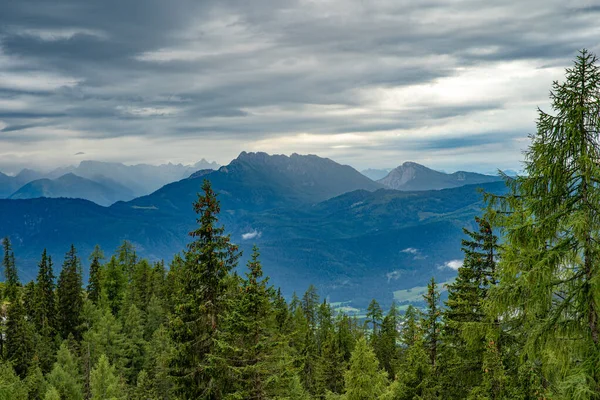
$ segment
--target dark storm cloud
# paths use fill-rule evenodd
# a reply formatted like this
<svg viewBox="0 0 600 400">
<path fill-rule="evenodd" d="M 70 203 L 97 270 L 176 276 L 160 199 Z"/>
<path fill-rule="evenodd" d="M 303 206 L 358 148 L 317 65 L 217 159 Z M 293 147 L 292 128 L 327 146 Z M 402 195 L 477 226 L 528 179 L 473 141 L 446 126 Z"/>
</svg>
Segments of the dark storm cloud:
<svg viewBox="0 0 600 400">
<path fill-rule="evenodd" d="M 31 142 L 45 128 L 63 129 L 83 140 L 140 136 L 153 140 L 170 136 L 185 138 L 215 138 L 250 141 L 302 134 L 326 135 L 345 134 L 377 135 L 395 131 L 407 131 L 364 146 L 426 150 L 456 149 L 508 142 L 523 130 L 523 122 L 504 128 L 486 127 L 475 135 L 473 127 L 462 135 L 456 127 L 460 118 L 470 125 L 483 113 L 504 112 L 514 106 L 514 99 L 491 92 L 488 99 L 461 97 L 462 85 L 449 86 L 456 98 L 425 96 L 413 105 L 412 93 L 393 93 L 397 89 L 432 85 L 444 78 L 459 78 L 469 69 L 491 70 L 500 65 L 524 60 L 530 68 L 565 67 L 582 46 L 598 50 L 598 6 L 554 1 L 506 2 L 468 1 L 293 1 L 101 0 L 24 0 L 0 2 L 0 143 Z M 530 85 L 514 89 L 525 106 L 535 108 L 532 102 L 547 95 L 547 89 L 533 91 Z M 454 126 L 451 136 L 414 138 L 409 131 L 425 127 L 439 133 Z M 364 142 L 356 142 L 349 156 Z"/>
</svg>

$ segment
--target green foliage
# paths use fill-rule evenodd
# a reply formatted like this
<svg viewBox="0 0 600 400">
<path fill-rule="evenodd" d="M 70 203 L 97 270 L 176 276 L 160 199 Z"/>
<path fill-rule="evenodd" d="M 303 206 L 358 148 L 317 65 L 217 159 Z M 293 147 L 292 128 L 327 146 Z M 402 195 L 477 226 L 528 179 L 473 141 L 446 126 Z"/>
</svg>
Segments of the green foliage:
<svg viewBox="0 0 600 400">
<path fill-rule="evenodd" d="M 87 289 L 88 297 L 92 302 L 97 303 L 101 295 L 102 287 L 102 267 L 100 261 L 104 259 L 104 255 L 102 251 L 98 245 L 96 245 L 90 257 L 91 262 L 90 267 L 89 277 Z"/>
<path fill-rule="evenodd" d="M 96 366 L 91 373 L 91 400 L 112 400 L 125 399 L 126 395 L 123 387 L 115 370 L 115 367 L 110 365 L 108 359 L 105 355 L 101 355 Z"/>
<path fill-rule="evenodd" d="M 81 338 L 81 333 L 78 328 L 81 322 L 81 314 L 83 307 L 82 280 L 80 261 L 76 253 L 75 247 L 72 245 L 70 251 L 66 254 L 62 269 L 58 280 L 57 291 L 57 328 L 63 339 L 67 339 L 71 334 L 76 338 Z"/>
<path fill-rule="evenodd" d="M 215 194 L 211 187 L 210 182 L 206 180 L 203 185 L 203 193 L 193 205 L 197 215 L 198 228 L 189 234 L 193 239 L 186 250 L 184 263 L 176 270 L 175 291 L 171 300 L 175 305 L 170 323 L 170 328 L 176 349 L 173 361 L 174 371 L 179 378 L 179 389 L 183 397 L 194 398 L 202 397 L 211 398 L 216 396 L 219 389 L 215 382 L 216 377 L 213 369 L 207 368 L 206 357 L 213 349 L 213 340 L 220 327 L 220 320 L 225 307 L 229 272 L 236 266 L 239 255 L 237 246 L 230 243 L 230 237 L 224 234 L 224 228 L 216 226 L 220 207 Z"/>
<path fill-rule="evenodd" d="M 12 245 L 9 238 L 7 237 L 3 239 L 3 245 L 4 253 L 3 262 L 5 282 L 4 295 L 9 301 L 13 301 L 17 297 L 18 291 L 18 287 L 20 284 L 18 276 L 14 253 L 12 250 Z"/>
<path fill-rule="evenodd" d="M 32 324 L 27 319 L 22 301 L 18 296 L 9 304 L 7 314 L 5 346 L 5 355 L 7 360 L 11 362 L 17 374 L 22 378 L 26 376 L 29 365 L 33 358 L 34 350 L 34 345 L 33 340 L 34 330 Z"/>
<path fill-rule="evenodd" d="M 351 357 L 349 369 L 345 374 L 345 393 L 343 398 L 349 400 L 366 400 L 375 399 L 382 395 L 386 389 L 387 380 L 386 373 L 379 369 L 379 364 L 375 355 L 372 349 L 368 344 L 364 337 L 358 340 Z"/>
<path fill-rule="evenodd" d="M 27 400 L 28 396 L 28 391 L 26 386 L 24 385 L 16 374 L 10 362 L 0 361 L 0 400 Z"/>
<path fill-rule="evenodd" d="M 600 328 L 599 324 L 600 266 L 597 261 L 599 253 L 600 220 L 597 211 L 600 200 L 600 166 L 597 161 L 600 155 L 597 133 L 600 128 L 600 73 L 596 57 L 583 49 L 572 67 L 566 70 L 566 78 L 563 83 L 555 82 L 550 95 L 552 114 L 539 110 L 536 133 L 531 136 L 531 144 L 525 155 L 525 174 L 509 182 L 512 192 L 503 198 L 490 198 L 490 216 L 501 229 L 504 239 L 502 257 L 498 266 L 498 277 L 501 283 L 494 293 L 493 310 L 507 326 L 518 327 L 515 338 L 523 343 L 523 351 L 529 359 L 540 365 L 542 373 L 548 381 L 546 386 L 550 392 L 557 396 L 598 399 L 600 395 Z"/>
<path fill-rule="evenodd" d="M 53 389 L 54 387 L 62 399 L 83 400 L 83 394 L 82 379 L 77 361 L 69 349 L 65 340 L 61 345 L 57 354 L 57 359 L 52 370 L 47 376 L 47 380 Z"/>
</svg>

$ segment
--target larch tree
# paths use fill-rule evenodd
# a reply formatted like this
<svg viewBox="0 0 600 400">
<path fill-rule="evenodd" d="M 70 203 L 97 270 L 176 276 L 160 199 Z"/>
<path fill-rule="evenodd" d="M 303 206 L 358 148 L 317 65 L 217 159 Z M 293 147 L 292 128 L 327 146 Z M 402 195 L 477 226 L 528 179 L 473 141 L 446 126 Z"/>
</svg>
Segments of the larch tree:
<svg viewBox="0 0 600 400">
<path fill-rule="evenodd" d="M 504 250 L 497 269 L 501 288 L 494 294 L 496 309 L 503 323 L 517 319 L 522 330 L 525 346 L 525 357 L 542 367 L 546 388 L 549 392 L 569 398 L 600 399 L 600 262 L 600 215 L 597 208 L 600 203 L 600 74 L 596 56 L 582 49 L 571 68 L 567 69 L 564 83 L 554 82 L 550 96 L 552 112 L 538 111 L 537 132 L 531 136 L 531 143 L 525 154 L 525 174 L 509 181 L 511 192 L 505 197 L 490 197 L 491 214 L 504 233 Z"/>
</svg>

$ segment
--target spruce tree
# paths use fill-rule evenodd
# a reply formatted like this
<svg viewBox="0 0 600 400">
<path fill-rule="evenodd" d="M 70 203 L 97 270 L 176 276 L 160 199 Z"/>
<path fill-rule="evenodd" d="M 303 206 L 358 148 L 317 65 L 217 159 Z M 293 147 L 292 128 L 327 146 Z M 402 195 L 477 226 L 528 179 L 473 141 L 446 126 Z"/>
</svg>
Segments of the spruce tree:
<svg viewBox="0 0 600 400">
<path fill-rule="evenodd" d="M 9 238 L 7 237 L 3 239 L 3 245 L 4 253 L 3 262 L 5 282 L 5 288 L 4 295 L 9 301 L 13 301 L 17 298 L 18 292 L 18 287 L 20 284 L 18 276 L 14 253 L 12 249 L 12 245 Z"/>
<path fill-rule="evenodd" d="M 104 254 L 98 245 L 96 245 L 90 257 L 91 262 L 87 290 L 88 297 L 95 305 L 100 297 L 102 287 L 101 283 L 102 281 L 102 267 L 100 263 L 104 258 Z"/>
<path fill-rule="evenodd" d="M 81 316 L 83 305 L 82 282 L 80 261 L 76 253 L 75 247 L 72 245 L 70 251 L 66 254 L 62 269 L 58 279 L 57 290 L 57 328 L 63 339 L 67 339 L 71 335 L 76 338 L 80 338 L 79 326 L 81 322 Z"/>
<path fill-rule="evenodd" d="M 56 331 L 57 323 L 56 318 L 55 283 L 55 277 L 53 271 L 53 266 L 51 257 L 47 256 L 46 250 L 44 250 L 39 265 L 34 294 L 34 311 L 33 318 L 36 329 L 45 339 L 53 337 Z"/>
<path fill-rule="evenodd" d="M 367 323 L 371 323 L 372 335 L 375 339 L 377 337 L 379 328 L 381 324 L 383 317 L 383 312 L 378 302 L 374 299 L 372 299 L 367 309 L 367 316 L 366 314 L 367 320 L 366 318 Z"/>
<path fill-rule="evenodd" d="M 427 293 L 423 297 L 426 303 L 426 309 L 423 320 L 423 328 L 425 339 L 425 344 L 428 350 L 431 364 L 434 369 L 435 369 L 437 361 L 437 354 L 440 337 L 441 320 L 441 312 L 439 306 L 439 301 L 440 295 L 434 278 L 431 279 L 427 287 Z"/>
<path fill-rule="evenodd" d="M 185 261 L 178 271 L 177 288 L 172 300 L 175 304 L 170 326 L 173 340 L 177 350 L 173 362 L 175 375 L 179 377 L 180 393 L 183 397 L 212 399 L 217 397 L 219 389 L 215 383 L 214 371 L 206 368 L 206 356 L 213 350 L 213 343 L 225 305 L 229 273 L 237 264 L 239 256 L 238 247 L 232 244 L 229 236 L 224 234 L 224 228 L 217 226 L 220 205 L 209 181 L 205 180 L 203 186 L 203 193 L 194 204 L 198 226 L 190 235 L 193 239 L 185 254 Z"/>
<path fill-rule="evenodd" d="M 392 303 L 389 311 L 382 321 L 380 334 L 375 349 L 376 354 L 383 369 L 388 373 L 388 377 L 392 379 L 394 378 L 400 354 L 398 346 L 399 338 L 398 326 L 400 322 L 399 319 L 400 317 L 395 303 Z"/>
<path fill-rule="evenodd" d="M 226 397 L 231 398 L 265 399 L 270 398 L 276 393 L 281 380 L 280 374 L 285 371 L 277 370 L 277 358 L 279 354 L 279 347 L 284 346 L 276 332 L 276 322 L 274 318 L 272 299 L 274 295 L 272 287 L 268 285 L 268 278 L 263 278 L 262 268 L 259 258 L 258 248 L 254 245 L 252 255 L 247 265 L 248 271 L 238 290 L 238 294 L 231 299 L 231 303 L 222 319 L 223 328 L 217 336 L 216 347 L 210 357 L 223 366 L 225 375 L 231 378 L 229 383 L 230 387 Z"/>
<path fill-rule="evenodd" d="M 489 222 L 484 218 L 474 218 L 478 228 L 475 232 L 464 229 L 467 239 L 462 240 L 462 250 L 465 256 L 463 264 L 458 270 L 458 275 L 455 281 L 448 285 L 448 298 L 443 315 L 442 350 L 440 366 L 440 381 L 445 393 L 452 398 L 464 398 L 475 387 L 480 385 L 484 376 L 484 356 L 490 350 L 489 343 L 499 346 L 499 332 L 498 321 L 492 316 L 488 317 L 485 306 L 490 288 L 496 284 L 496 262 L 499 251 L 498 240 Z M 486 337 L 491 335 L 497 340 L 487 341 Z M 499 347 L 493 353 L 499 355 Z M 495 360 L 501 362 L 501 357 L 496 357 Z"/>
<path fill-rule="evenodd" d="M 33 336 L 34 332 L 32 325 L 27 319 L 23 304 L 20 298 L 15 298 L 9 305 L 7 313 L 6 332 L 5 345 L 6 359 L 11 362 L 16 373 L 23 379 L 26 375 L 30 364 L 33 358 L 34 350 Z"/>
<path fill-rule="evenodd" d="M 496 311 L 501 313 L 501 321 L 506 324 L 516 320 L 522 329 L 527 358 L 542 366 L 548 390 L 560 396 L 578 396 L 584 392 L 586 398 L 600 399 L 600 265 L 597 261 L 599 253 L 600 222 L 598 211 L 600 200 L 600 146 L 597 138 L 600 127 L 600 73 L 596 56 L 583 49 L 567 71 L 564 83 L 554 82 L 550 96 L 552 112 L 539 111 L 536 133 L 531 136 L 531 144 L 525 155 L 525 174 L 507 182 L 512 190 L 507 196 L 491 198 L 492 214 L 504 233 L 504 252 L 498 267 L 498 275 L 502 285 L 495 296 Z"/>
</svg>

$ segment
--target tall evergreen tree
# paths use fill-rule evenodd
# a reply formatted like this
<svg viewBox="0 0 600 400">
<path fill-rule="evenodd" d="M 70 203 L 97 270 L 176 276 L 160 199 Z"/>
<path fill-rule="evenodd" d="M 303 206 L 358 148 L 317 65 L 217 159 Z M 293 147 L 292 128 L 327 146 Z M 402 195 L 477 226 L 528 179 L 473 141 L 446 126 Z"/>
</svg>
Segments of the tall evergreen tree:
<svg viewBox="0 0 600 400">
<path fill-rule="evenodd" d="M 377 337 L 378 331 L 382 321 L 383 317 L 383 312 L 378 302 L 374 299 L 372 299 L 367 309 L 367 317 L 366 321 L 371 324 L 372 333 L 373 337 Z"/>
<path fill-rule="evenodd" d="M 491 341 L 495 346 L 499 346 L 497 321 L 486 314 L 485 306 L 490 288 L 496 284 L 496 261 L 499 250 L 498 239 L 487 220 L 476 217 L 477 231 L 463 230 L 468 238 L 462 241 L 462 250 L 465 255 L 463 265 L 459 268 L 456 280 L 448 286 L 448 298 L 443 315 L 444 320 L 442 337 L 443 347 L 441 358 L 441 375 L 440 380 L 446 394 L 453 398 L 464 398 L 475 387 L 480 385 L 484 376 L 484 357 L 490 349 L 486 342 L 486 337 L 492 335 L 498 339 Z M 494 355 L 499 355 L 499 349 L 495 349 Z M 494 358 L 500 362 L 502 358 Z"/>
<path fill-rule="evenodd" d="M 5 291 L 4 295 L 9 301 L 13 301 L 17 298 L 18 292 L 18 286 L 20 285 L 15 259 L 14 253 L 12 249 L 12 245 L 9 238 L 5 237 L 3 240 L 3 245 L 4 253 L 3 262 L 5 282 Z"/>
<path fill-rule="evenodd" d="M 177 350 L 174 359 L 174 374 L 179 377 L 181 396 L 189 398 L 201 398 L 212 399 L 218 396 L 218 388 L 215 383 L 215 377 L 211 370 L 206 368 L 206 356 L 213 350 L 213 340 L 218 329 L 225 302 L 229 272 L 236 266 L 239 256 L 238 247 L 232 244 L 229 236 L 224 234 L 224 228 L 217 226 L 220 209 L 219 203 L 209 181 L 205 180 L 203 186 L 203 193 L 194 204 L 194 209 L 197 215 L 198 228 L 190 233 L 193 239 L 185 255 L 185 261 L 178 272 L 177 289 L 172 299 L 176 304 L 171 321 L 171 332 Z"/>
<path fill-rule="evenodd" d="M 276 331 L 276 324 L 272 301 L 274 294 L 273 288 L 268 285 L 268 278 L 263 278 L 262 268 L 259 258 L 258 248 L 254 246 L 251 258 L 248 262 L 248 271 L 239 288 L 239 294 L 231 299 L 231 304 L 221 321 L 223 328 L 217 337 L 217 347 L 212 356 L 219 363 L 224 364 L 225 370 L 225 375 L 231 377 L 230 388 L 227 394 L 227 398 L 267 399 L 272 398 L 282 384 L 282 372 L 278 368 L 279 348 L 284 345 Z"/>
<path fill-rule="evenodd" d="M 58 279 L 57 290 L 57 327 L 64 340 L 71 334 L 76 338 L 80 338 L 79 326 L 81 322 L 81 315 L 83 307 L 82 280 L 80 262 L 76 252 L 75 248 L 72 244 L 70 251 L 66 254 L 62 269 Z"/>
<path fill-rule="evenodd" d="M 600 202 L 600 145 L 598 139 L 600 128 L 600 72 L 596 56 L 582 49 L 571 68 L 566 69 L 566 80 L 562 83 L 554 82 L 550 96 L 553 114 L 539 110 L 536 133 L 531 136 L 531 144 L 525 155 L 525 174 L 509 182 L 512 190 L 507 197 L 492 199 L 492 206 L 498 206 L 500 212 L 492 211 L 503 231 L 505 244 L 498 271 L 502 287 L 498 292 L 496 305 L 503 323 L 516 320 L 523 331 L 526 357 L 543 366 L 543 373 L 548 382 L 548 390 L 560 396 L 600 399 L 600 265 L 597 261 L 600 253 L 600 220 L 598 210 Z"/>
<path fill-rule="evenodd" d="M 395 375 L 400 354 L 399 353 L 398 343 L 400 338 L 398 328 L 400 322 L 399 319 L 400 317 L 395 303 L 392 303 L 389 311 L 383 319 L 380 334 L 375 349 L 375 351 L 381 366 L 387 372 L 389 377 L 393 379 Z"/>
<path fill-rule="evenodd" d="M 87 289 L 88 297 L 93 303 L 97 303 L 97 302 L 100 297 L 102 288 L 101 284 L 102 280 L 102 269 L 101 262 L 104 258 L 104 254 L 98 245 L 96 245 L 90 257 L 91 262 Z"/>
<path fill-rule="evenodd" d="M 423 328 L 425 339 L 425 344 L 428 350 L 431 364 L 434 369 L 435 369 L 437 361 L 437 355 L 440 337 L 441 320 L 441 313 L 439 305 L 439 301 L 440 295 L 434 278 L 431 279 L 427 287 L 427 293 L 423 297 L 426 303 L 426 309 L 423 321 Z"/>
<path fill-rule="evenodd" d="M 56 325 L 55 279 L 53 271 L 52 259 L 47 254 L 45 249 L 38 267 L 38 271 L 35 288 L 34 299 L 35 306 L 34 309 L 34 321 L 37 330 L 47 336 L 53 335 Z"/>
<path fill-rule="evenodd" d="M 34 330 L 27 318 L 21 298 L 15 298 L 9 305 L 7 314 L 6 331 L 6 343 L 5 347 L 6 355 L 6 359 L 11 362 L 16 372 L 20 377 L 24 378 L 27 373 L 29 365 L 32 361 L 34 353 L 34 347 L 33 338 Z"/>
</svg>

